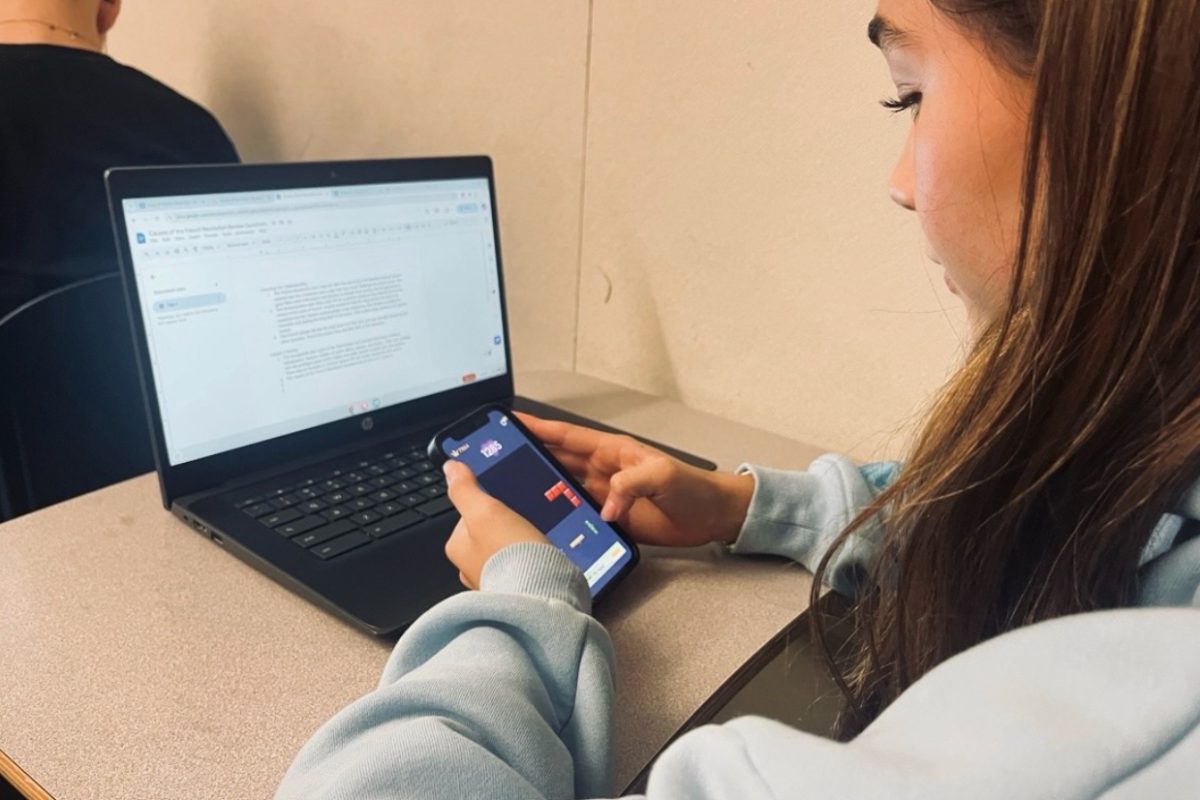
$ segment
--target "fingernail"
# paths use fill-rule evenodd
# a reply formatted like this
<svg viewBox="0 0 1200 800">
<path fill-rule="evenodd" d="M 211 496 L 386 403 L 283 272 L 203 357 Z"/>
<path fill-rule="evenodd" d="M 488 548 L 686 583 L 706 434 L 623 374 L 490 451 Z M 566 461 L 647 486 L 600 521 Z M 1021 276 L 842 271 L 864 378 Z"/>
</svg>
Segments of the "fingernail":
<svg viewBox="0 0 1200 800">
<path fill-rule="evenodd" d="M 460 470 L 463 469 L 463 465 L 456 461 L 450 460 L 444 463 L 443 467 L 443 471 L 446 476 L 448 481 L 452 481 L 460 474 Z"/>
<path fill-rule="evenodd" d="M 611 502 L 606 502 L 602 508 L 600 515 L 603 521 L 610 522 L 613 520 L 613 508 Z"/>
</svg>

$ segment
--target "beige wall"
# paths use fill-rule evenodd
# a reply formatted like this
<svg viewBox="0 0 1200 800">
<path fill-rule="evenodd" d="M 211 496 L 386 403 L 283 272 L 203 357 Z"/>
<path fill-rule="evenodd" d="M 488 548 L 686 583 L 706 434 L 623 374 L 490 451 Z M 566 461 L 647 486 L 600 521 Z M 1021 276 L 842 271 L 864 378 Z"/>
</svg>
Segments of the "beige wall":
<svg viewBox="0 0 1200 800">
<path fill-rule="evenodd" d="M 115 56 L 155 74 L 216 111 L 248 159 L 305 159 L 488 151 L 496 160 L 517 369 L 570 368 L 666 396 L 745 422 L 864 457 L 898 452 L 904 424 L 940 382 L 960 347 L 962 313 L 923 254 L 915 221 L 887 201 L 885 182 L 907 121 L 890 118 L 873 102 L 892 91 L 882 62 L 863 35 L 874 0 L 595 0 L 358 0 L 338 5 L 305 0 L 130 0 L 110 46 Z"/>
</svg>

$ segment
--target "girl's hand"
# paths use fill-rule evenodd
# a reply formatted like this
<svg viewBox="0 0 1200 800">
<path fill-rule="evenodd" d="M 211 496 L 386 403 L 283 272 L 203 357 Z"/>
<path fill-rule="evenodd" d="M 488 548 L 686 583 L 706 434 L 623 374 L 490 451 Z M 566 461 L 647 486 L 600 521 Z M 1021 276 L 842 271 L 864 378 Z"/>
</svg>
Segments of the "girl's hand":
<svg viewBox="0 0 1200 800">
<path fill-rule="evenodd" d="M 610 434 L 562 422 L 543 420 L 523 414 L 517 414 L 527 426 L 602 505 L 602 518 L 620 523 L 637 542 L 653 545 L 685 547 L 735 539 L 742 528 L 754 489 L 754 477 L 708 472 L 684 463 L 628 436 Z"/>
<path fill-rule="evenodd" d="M 445 547 L 446 556 L 459 570 L 460 581 L 469 589 L 478 589 L 482 569 L 490 557 L 508 545 L 529 541 L 546 543 L 547 539 L 529 522 L 481 488 L 471 470 L 459 461 L 448 461 L 444 467 L 448 485 L 448 495 L 462 516 Z"/>
</svg>

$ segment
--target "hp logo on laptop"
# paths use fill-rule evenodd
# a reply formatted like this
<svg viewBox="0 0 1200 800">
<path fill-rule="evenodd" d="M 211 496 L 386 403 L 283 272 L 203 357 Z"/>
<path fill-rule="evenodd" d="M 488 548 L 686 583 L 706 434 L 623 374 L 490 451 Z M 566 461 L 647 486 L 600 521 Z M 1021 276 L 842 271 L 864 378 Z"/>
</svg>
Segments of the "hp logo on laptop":
<svg viewBox="0 0 1200 800">
<path fill-rule="evenodd" d="M 361 426 L 364 431 L 371 431 L 374 426 L 374 422 L 372 417 L 367 416 L 362 419 Z"/>
</svg>

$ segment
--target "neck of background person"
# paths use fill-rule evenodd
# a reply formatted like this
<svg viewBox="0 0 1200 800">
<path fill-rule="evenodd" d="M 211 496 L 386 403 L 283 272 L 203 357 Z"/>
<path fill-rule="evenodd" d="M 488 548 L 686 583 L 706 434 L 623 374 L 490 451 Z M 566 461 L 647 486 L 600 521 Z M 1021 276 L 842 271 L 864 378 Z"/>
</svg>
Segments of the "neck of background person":
<svg viewBox="0 0 1200 800">
<path fill-rule="evenodd" d="M 96 15 L 97 11 L 93 3 L 64 0 L 5 0 L 0 5 L 0 44 L 44 44 L 100 52 L 104 50 L 104 37 L 98 32 Z"/>
</svg>

